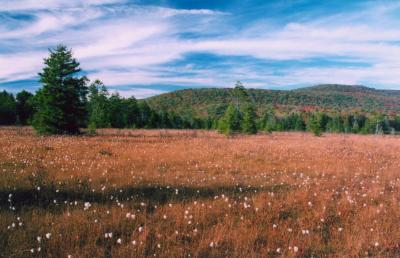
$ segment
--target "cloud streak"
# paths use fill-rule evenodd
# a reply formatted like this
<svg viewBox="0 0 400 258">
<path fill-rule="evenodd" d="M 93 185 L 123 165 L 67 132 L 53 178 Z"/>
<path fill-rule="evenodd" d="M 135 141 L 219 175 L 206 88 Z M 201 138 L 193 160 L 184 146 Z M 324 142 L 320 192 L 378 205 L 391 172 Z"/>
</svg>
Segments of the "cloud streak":
<svg viewBox="0 0 400 258">
<path fill-rule="evenodd" d="M 398 4 L 388 4 L 383 6 L 378 2 L 367 2 L 353 10 L 328 13 L 309 19 L 295 19 L 310 10 L 304 10 L 281 23 L 279 17 L 271 17 L 267 14 L 255 17 L 246 17 L 247 25 L 243 27 L 237 13 L 227 10 L 193 9 L 178 9 L 173 7 L 140 5 L 121 0 L 61 1 L 24 1 L 0 1 L 0 40 L 0 88 L 2 83 L 35 78 L 42 65 L 42 58 L 46 56 L 46 49 L 62 42 L 71 48 L 90 78 L 98 78 L 114 88 L 131 86 L 136 89 L 146 85 L 170 85 L 190 87 L 208 86 L 229 87 L 237 79 L 243 80 L 247 86 L 260 88 L 301 86 L 322 83 L 368 84 L 372 86 L 396 88 L 400 81 L 397 76 L 400 70 L 400 40 L 399 20 L 394 10 L 400 10 Z M 159 89 L 150 90 L 146 87 L 147 92 L 135 90 L 126 92 L 142 96 L 160 93 Z M 208 58 L 199 59 L 200 54 Z M 339 60 L 335 66 L 330 64 Z"/>
</svg>

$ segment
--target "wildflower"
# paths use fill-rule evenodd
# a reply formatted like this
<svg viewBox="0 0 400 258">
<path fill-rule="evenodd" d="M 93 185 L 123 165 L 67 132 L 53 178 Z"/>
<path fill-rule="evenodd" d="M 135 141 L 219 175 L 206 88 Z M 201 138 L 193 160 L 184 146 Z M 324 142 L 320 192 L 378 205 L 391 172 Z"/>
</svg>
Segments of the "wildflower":
<svg viewBox="0 0 400 258">
<path fill-rule="evenodd" d="M 51 235 L 51 233 L 46 233 L 46 235 L 45 235 L 47 239 L 50 239 Z"/>
<path fill-rule="evenodd" d="M 296 246 L 294 246 L 293 250 L 294 252 L 298 252 L 299 248 Z"/>
<path fill-rule="evenodd" d="M 84 205 L 84 210 L 88 210 L 91 206 L 90 202 L 85 202 Z"/>
<path fill-rule="evenodd" d="M 143 227 L 139 227 L 138 230 L 140 232 L 144 231 L 143 230 Z"/>
<path fill-rule="evenodd" d="M 38 243 L 39 242 L 41 242 L 41 237 L 39 235 L 37 238 Z"/>
<path fill-rule="evenodd" d="M 122 239 L 120 238 L 118 238 L 117 241 L 118 244 L 121 244 L 122 243 Z"/>
<path fill-rule="evenodd" d="M 136 241 L 134 240 L 130 242 L 134 245 L 136 245 Z"/>
<path fill-rule="evenodd" d="M 378 241 L 377 243 L 376 241 L 374 244 L 375 247 L 378 247 L 379 245 Z"/>
<path fill-rule="evenodd" d="M 213 248 L 215 244 L 213 243 L 215 242 L 211 242 L 209 246 L 212 248 L 212 246 Z"/>
</svg>

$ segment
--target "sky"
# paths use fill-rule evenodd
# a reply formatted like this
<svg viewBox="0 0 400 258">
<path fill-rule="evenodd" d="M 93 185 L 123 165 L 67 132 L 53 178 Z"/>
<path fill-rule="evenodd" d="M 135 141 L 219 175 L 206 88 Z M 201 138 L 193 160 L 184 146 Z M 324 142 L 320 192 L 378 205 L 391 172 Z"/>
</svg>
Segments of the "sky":
<svg viewBox="0 0 400 258">
<path fill-rule="evenodd" d="M 400 1 L 298 0 L 269 1 L 265 0 L 146 0 L 0 0 L 0 90 L 17 92 L 23 89 L 35 92 L 39 87 L 38 74 L 43 67 L 43 58 L 48 57 L 48 50 L 62 44 L 72 49 L 74 57 L 79 61 L 85 73 L 91 80 L 100 79 L 112 91 L 118 91 L 122 96 L 142 98 L 184 88 L 215 87 L 233 87 L 235 81 L 240 80 L 248 88 L 275 89 L 290 89 L 326 83 L 361 85 L 385 89 L 400 89 Z"/>
</svg>

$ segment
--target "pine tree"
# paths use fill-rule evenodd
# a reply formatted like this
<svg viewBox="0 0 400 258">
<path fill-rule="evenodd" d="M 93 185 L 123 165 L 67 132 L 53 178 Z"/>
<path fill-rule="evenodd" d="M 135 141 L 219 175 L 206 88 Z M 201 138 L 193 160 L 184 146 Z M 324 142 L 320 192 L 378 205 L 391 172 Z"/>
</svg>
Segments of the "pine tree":
<svg viewBox="0 0 400 258">
<path fill-rule="evenodd" d="M 0 93 L 0 125 L 8 125 L 15 124 L 17 118 L 16 113 L 16 103 L 13 95 L 12 94 L 5 91 L 1 92 Z"/>
<path fill-rule="evenodd" d="M 255 134 L 257 133 L 257 129 L 256 122 L 257 116 L 253 105 L 248 105 L 245 109 L 243 117 L 243 122 L 242 124 L 243 132 L 249 134 Z"/>
<path fill-rule="evenodd" d="M 218 126 L 219 131 L 222 133 L 229 135 L 241 131 L 242 115 L 240 111 L 235 107 L 233 105 L 229 105 L 224 115 L 220 120 Z"/>
<path fill-rule="evenodd" d="M 34 112 L 33 101 L 33 94 L 24 90 L 23 90 L 16 95 L 16 101 L 17 99 L 16 108 L 17 116 L 18 120 L 21 125 L 26 125 L 30 121 L 32 117 Z"/>
<path fill-rule="evenodd" d="M 109 94 L 106 87 L 100 80 L 95 80 L 89 87 L 89 116 L 88 123 L 91 128 L 102 128 L 111 127 L 109 105 L 108 98 Z"/>
<path fill-rule="evenodd" d="M 247 92 L 245 88 L 241 82 L 239 81 L 237 81 L 234 88 L 232 92 L 232 97 L 234 104 L 235 102 L 236 109 L 238 109 L 239 111 L 241 103 L 244 103 L 249 102 L 249 97 Z"/>
<path fill-rule="evenodd" d="M 86 85 L 87 77 L 78 77 L 81 70 L 77 61 L 73 58 L 71 50 L 68 50 L 66 46 L 61 45 L 50 51 L 50 56 L 44 59 L 45 66 L 40 74 L 40 81 L 44 86 L 36 93 L 35 102 L 37 110 L 34 116 L 33 125 L 36 130 L 39 134 L 74 134 L 79 133 L 79 128 L 83 123 L 85 117 L 87 88 Z"/>
<path fill-rule="evenodd" d="M 276 130 L 277 120 L 276 118 L 273 110 L 269 110 L 264 113 L 260 127 L 264 130 L 269 133 Z"/>
<path fill-rule="evenodd" d="M 308 127 L 309 131 L 310 131 L 316 136 L 321 136 L 321 121 L 318 116 L 318 114 L 313 114 L 309 119 L 308 123 Z"/>
</svg>

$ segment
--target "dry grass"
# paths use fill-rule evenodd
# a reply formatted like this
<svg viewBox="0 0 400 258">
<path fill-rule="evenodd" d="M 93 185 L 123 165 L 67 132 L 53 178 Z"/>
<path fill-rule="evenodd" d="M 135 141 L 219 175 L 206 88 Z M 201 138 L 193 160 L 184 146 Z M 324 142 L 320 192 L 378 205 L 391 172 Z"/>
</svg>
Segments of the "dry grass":
<svg viewBox="0 0 400 258">
<path fill-rule="evenodd" d="M 399 204 L 400 138 L 392 136 L 326 135 L 320 138 L 300 133 L 286 133 L 228 138 L 212 132 L 201 131 L 117 130 L 105 130 L 95 137 L 35 137 L 28 128 L 0 128 L 0 257 L 134 257 L 152 256 L 165 257 L 337 257 L 380 256 L 395 257 L 400 255 L 400 208 Z"/>
</svg>

